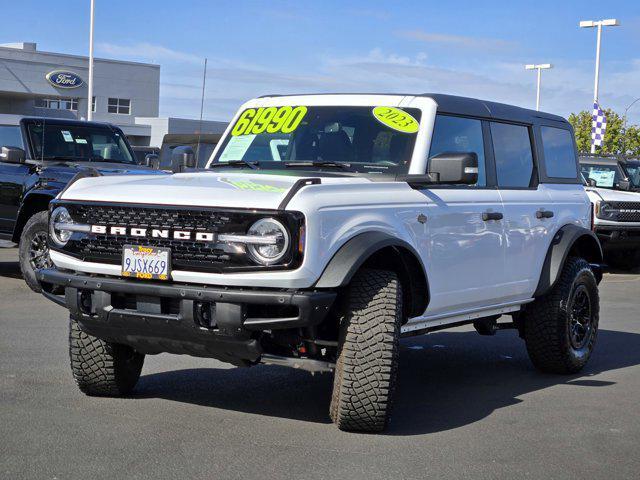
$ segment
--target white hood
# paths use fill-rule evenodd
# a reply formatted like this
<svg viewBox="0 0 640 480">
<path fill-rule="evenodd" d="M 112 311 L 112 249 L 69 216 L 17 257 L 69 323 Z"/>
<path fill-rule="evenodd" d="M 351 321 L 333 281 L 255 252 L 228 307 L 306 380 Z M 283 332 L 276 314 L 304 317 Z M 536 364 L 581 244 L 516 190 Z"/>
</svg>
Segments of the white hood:
<svg viewBox="0 0 640 480">
<path fill-rule="evenodd" d="M 597 195 L 601 199 L 607 202 L 640 202 L 640 192 L 632 192 L 617 190 L 602 188 L 597 188 L 589 187 L 585 189 L 588 193 Z"/>
<path fill-rule="evenodd" d="M 204 171 L 200 172 L 165 175 L 108 176 L 84 178 L 71 185 L 61 198 L 67 200 L 90 201 L 160 205 L 201 206 L 246 208 L 277 209 L 289 190 L 298 179 L 316 177 L 312 171 L 309 175 L 284 175 L 256 174 L 236 172 L 224 172 Z M 322 177 L 322 184 L 371 183 L 367 179 L 359 177 Z"/>
</svg>

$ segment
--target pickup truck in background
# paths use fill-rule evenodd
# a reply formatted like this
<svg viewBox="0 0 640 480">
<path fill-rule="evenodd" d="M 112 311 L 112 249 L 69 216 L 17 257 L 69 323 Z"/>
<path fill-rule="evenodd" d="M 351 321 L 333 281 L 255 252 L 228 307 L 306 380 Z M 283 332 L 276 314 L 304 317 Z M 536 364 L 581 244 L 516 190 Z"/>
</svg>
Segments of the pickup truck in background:
<svg viewBox="0 0 640 480">
<path fill-rule="evenodd" d="M 606 263 L 613 267 L 626 270 L 630 270 L 640 267 L 640 177 L 633 168 L 637 168 L 636 161 L 613 157 L 584 155 L 580 157 L 581 172 L 587 183 L 586 190 L 594 207 L 594 230 L 602 244 Z"/>
<path fill-rule="evenodd" d="M 51 265 L 47 240 L 48 223 L 47 214 L 49 203 L 77 176 L 110 175 L 123 173 L 162 174 L 156 170 L 137 164 L 134 154 L 123 132 L 116 126 L 104 123 L 38 117 L 34 118 L 23 118 L 16 124 L 0 126 L 0 239 L 19 244 L 19 259 L 21 271 L 28 286 L 37 293 L 44 287 L 37 281 L 34 270 Z"/>
</svg>

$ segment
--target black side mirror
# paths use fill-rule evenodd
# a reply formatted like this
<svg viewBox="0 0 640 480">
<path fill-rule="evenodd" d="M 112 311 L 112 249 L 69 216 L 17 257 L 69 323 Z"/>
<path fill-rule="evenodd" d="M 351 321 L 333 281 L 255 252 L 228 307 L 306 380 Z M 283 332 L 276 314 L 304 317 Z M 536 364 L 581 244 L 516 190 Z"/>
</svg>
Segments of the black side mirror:
<svg viewBox="0 0 640 480">
<path fill-rule="evenodd" d="M 192 148 L 188 146 L 179 146 L 174 148 L 171 159 L 172 159 L 172 173 L 179 173 L 184 171 L 188 168 L 195 168 L 195 155 Z"/>
<path fill-rule="evenodd" d="M 151 168 L 155 169 L 159 169 L 160 163 L 159 156 L 156 154 L 146 154 L 144 160 L 144 165 Z"/>
<path fill-rule="evenodd" d="M 631 182 L 628 180 L 620 180 L 618 183 L 618 188 L 621 190 L 627 191 L 631 190 Z"/>
<path fill-rule="evenodd" d="M 461 184 L 472 185 L 478 183 L 478 158 L 476 152 L 444 152 L 429 158 L 429 167 L 428 174 L 434 177 L 436 183 L 443 184 Z"/>
<path fill-rule="evenodd" d="M 7 146 L 2 146 L 0 149 L 0 161 L 10 163 L 14 163 L 18 164 L 20 163 L 24 163 L 26 158 L 26 153 L 22 148 Z"/>
</svg>

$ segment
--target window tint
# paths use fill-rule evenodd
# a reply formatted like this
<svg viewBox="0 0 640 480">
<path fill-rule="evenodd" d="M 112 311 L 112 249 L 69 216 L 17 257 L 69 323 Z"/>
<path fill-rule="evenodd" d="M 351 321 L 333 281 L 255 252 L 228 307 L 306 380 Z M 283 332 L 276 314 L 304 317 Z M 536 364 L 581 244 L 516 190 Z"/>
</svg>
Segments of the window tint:
<svg viewBox="0 0 640 480">
<path fill-rule="evenodd" d="M 28 123 L 27 128 L 28 139 L 36 158 L 45 160 L 62 159 L 88 161 L 102 161 L 135 163 L 135 159 L 130 153 L 127 142 L 121 133 L 111 128 L 90 123 L 82 124 L 61 124 L 36 121 Z"/>
<path fill-rule="evenodd" d="M 459 153 L 464 152 L 473 152 L 477 154 L 478 158 L 478 179 L 477 186 L 486 186 L 486 173 L 482 124 L 480 120 L 442 115 L 437 115 L 434 130 L 430 151 L 430 158 L 442 153 L 447 152 Z"/>
<path fill-rule="evenodd" d="M 576 168 L 575 151 L 571 131 L 552 127 L 542 126 L 541 131 L 546 171 L 548 177 L 564 178 L 571 179 L 576 178 L 577 173 Z"/>
<path fill-rule="evenodd" d="M 277 128 L 272 131 L 262 129 L 255 133 L 246 134 L 242 133 L 227 135 L 223 144 L 217 154 L 214 163 L 223 163 L 235 160 L 259 161 L 264 168 L 287 168 L 284 162 L 315 162 L 319 161 L 341 163 L 345 171 L 368 173 L 407 173 L 418 131 L 406 132 L 384 123 L 372 113 L 373 106 L 306 106 L 302 121 L 291 131 L 285 131 Z M 411 108 L 403 111 L 412 117 L 416 127 L 420 120 L 421 110 Z M 234 127 L 245 125 L 254 125 L 243 119 L 247 112 L 251 113 L 255 109 L 247 109 L 241 114 Z M 275 107 L 278 109 L 291 107 Z"/>
<path fill-rule="evenodd" d="M 12 126 L 0 125 L 0 147 L 5 146 L 11 146 L 16 147 L 23 148 L 22 138 L 19 126 Z"/>
<path fill-rule="evenodd" d="M 533 159 L 529 129 L 523 126 L 491 122 L 491 130 L 496 166 L 498 185 L 507 188 L 531 186 L 534 169 Z"/>
</svg>

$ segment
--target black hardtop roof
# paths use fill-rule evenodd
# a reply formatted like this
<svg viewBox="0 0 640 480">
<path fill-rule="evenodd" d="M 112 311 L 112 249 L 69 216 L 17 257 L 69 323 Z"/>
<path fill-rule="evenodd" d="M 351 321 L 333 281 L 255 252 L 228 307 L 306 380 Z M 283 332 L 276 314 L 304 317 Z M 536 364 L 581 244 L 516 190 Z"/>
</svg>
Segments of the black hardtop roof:
<svg viewBox="0 0 640 480">
<path fill-rule="evenodd" d="M 568 124 L 567 120 L 560 116 L 544 112 L 537 111 L 512 105 L 466 97 L 442 94 L 425 93 L 417 96 L 432 98 L 438 105 L 438 111 L 445 113 L 473 115 L 473 116 L 486 117 L 497 120 L 514 121 L 525 123 L 536 123 L 542 120 L 548 120 Z"/>
<path fill-rule="evenodd" d="M 87 121 L 83 120 L 66 119 L 43 117 L 23 117 L 20 122 L 28 123 L 39 122 L 43 122 L 50 125 L 59 125 L 82 126 L 92 125 L 106 127 L 120 130 L 118 129 L 120 128 L 110 123 L 104 122 Z"/>
<path fill-rule="evenodd" d="M 538 123 L 542 120 L 562 123 L 570 126 L 569 122 L 561 116 L 506 104 L 466 97 L 445 94 L 431 93 L 416 94 L 412 93 L 381 93 L 332 93 L 310 94 L 276 95 L 264 95 L 259 98 L 287 96 L 338 95 L 381 95 L 427 97 L 432 98 L 438 105 L 438 112 L 445 113 L 481 117 L 499 120 L 533 124 Z"/>
</svg>

